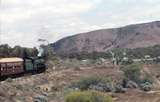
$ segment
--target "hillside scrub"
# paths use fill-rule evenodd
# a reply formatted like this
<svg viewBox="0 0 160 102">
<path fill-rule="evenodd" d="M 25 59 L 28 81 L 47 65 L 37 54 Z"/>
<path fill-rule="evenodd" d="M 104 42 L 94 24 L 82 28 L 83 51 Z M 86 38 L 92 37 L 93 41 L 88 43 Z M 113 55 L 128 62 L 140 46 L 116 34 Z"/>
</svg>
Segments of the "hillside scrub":
<svg viewBox="0 0 160 102">
<path fill-rule="evenodd" d="M 135 88 L 139 87 L 143 90 L 145 91 L 149 91 L 151 90 L 153 81 L 152 76 L 149 76 L 151 75 L 145 73 L 141 73 L 142 67 L 142 65 L 138 64 L 133 64 L 125 66 L 122 68 L 122 71 L 124 71 L 124 80 L 126 81 L 124 81 L 126 85 L 122 85 L 125 86 L 128 88 L 134 87 Z"/>
<path fill-rule="evenodd" d="M 91 77 L 87 77 L 81 78 L 81 79 L 74 83 L 73 83 L 72 87 L 79 88 L 81 90 L 86 90 L 94 88 L 96 86 L 103 86 L 103 89 L 101 90 L 106 91 L 111 91 L 113 87 L 113 85 L 112 80 L 108 77 L 93 76 L 89 76 Z"/>
<path fill-rule="evenodd" d="M 84 90 L 92 90 L 100 92 L 110 92 L 121 93 L 125 93 L 126 91 L 126 90 L 121 83 L 122 82 L 113 82 L 115 81 L 110 78 L 110 77 L 98 76 L 92 76 L 88 77 L 82 78 L 76 82 L 75 82 L 69 87 L 76 90 L 86 91 Z"/>
<path fill-rule="evenodd" d="M 140 78 L 141 72 L 140 73 L 141 69 L 141 65 L 139 64 L 130 64 L 132 65 L 127 65 L 122 68 L 122 70 L 124 73 L 124 75 L 125 79 L 134 81 L 135 82 L 139 83 L 140 82 Z"/>
<path fill-rule="evenodd" d="M 145 91 L 149 91 L 153 88 L 152 87 L 151 83 L 147 82 L 143 83 L 140 85 L 140 87 L 141 89 Z"/>
<path fill-rule="evenodd" d="M 160 56 L 160 45 L 155 45 L 153 46 L 141 48 L 136 48 L 132 49 L 126 48 L 115 48 L 112 50 L 110 50 L 114 53 L 114 57 L 117 59 L 117 63 L 120 64 L 125 65 L 132 64 L 134 61 L 134 59 L 144 63 L 159 63 L 160 61 L 159 54 Z M 71 59 L 75 58 L 81 60 L 89 59 L 91 60 L 95 60 L 101 58 L 107 59 L 111 59 L 112 57 L 112 53 L 111 55 L 110 51 L 106 51 L 104 52 L 89 52 L 91 53 L 83 52 L 75 53 L 65 54 L 65 53 L 61 55 L 57 55 L 60 56 L 62 58 L 71 58 Z M 146 56 L 149 56 L 150 61 L 148 60 L 146 60 Z M 123 61 L 124 59 L 122 58 L 128 58 L 128 61 Z"/>
<path fill-rule="evenodd" d="M 78 91 L 74 91 L 76 92 L 71 92 L 70 94 L 65 97 L 65 102 L 113 102 L 112 97 L 104 95 L 98 92 L 88 91 L 82 91 L 84 92 Z"/>
<path fill-rule="evenodd" d="M 94 60 L 88 59 L 84 60 L 80 60 L 75 58 L 71 59 L 68 58 L 62 59 L 57 56 L 54 56 L 51 60 L 51 58 L 46 61 L 47 68 L 51 69 L 60 70 L 67 69 L 71 69 L 80 70 L 81 67 L 90 67 L 95 66 L 97 67 L 102 66 L 106 66 L 104 65 L 105 63 L 100 59 Z"/>
</svg>

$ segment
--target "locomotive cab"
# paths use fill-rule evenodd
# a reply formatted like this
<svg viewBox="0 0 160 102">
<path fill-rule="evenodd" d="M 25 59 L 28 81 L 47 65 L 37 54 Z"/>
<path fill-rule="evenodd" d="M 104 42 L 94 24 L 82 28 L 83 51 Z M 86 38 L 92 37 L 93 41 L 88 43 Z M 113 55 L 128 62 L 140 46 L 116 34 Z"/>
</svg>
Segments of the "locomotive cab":
<svg viewBox="0 0 160 102">
<path fill-rule="evenodd" d="M 45 71 L 46 68 L 44 59 L 40 58 L 36 58 L 38 59 L 35 59 L 33 63 L 34 64 L 34 68 L 38 71 L 36 72 L 41 72 Z"/>
<path fill-rule="evenodd" d="M 24 68 L 26 72 L 30 72 L 35 73 L 36 72 L 37 73 L 45 71 L 46 68 L 44 59 L 40 57 L 31 57 L 29 58 L 25 58 L 24 61 Z"/>
</svg>

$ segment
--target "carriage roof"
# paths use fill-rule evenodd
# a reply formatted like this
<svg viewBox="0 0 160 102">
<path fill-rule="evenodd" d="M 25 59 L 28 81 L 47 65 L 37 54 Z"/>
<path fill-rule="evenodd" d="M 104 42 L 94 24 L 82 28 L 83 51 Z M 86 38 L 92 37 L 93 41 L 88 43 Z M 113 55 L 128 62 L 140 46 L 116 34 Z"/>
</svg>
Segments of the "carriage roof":
<svg viewBox="0 0 160 102">
<path fill-rule="evenodd" d="M 23 62 L 23 59 L 21 58 L 14 57 L 12 58 L 2 58 L 0 59 L 0 63 L 4 63 L 15 62 Z"/>
</svg>

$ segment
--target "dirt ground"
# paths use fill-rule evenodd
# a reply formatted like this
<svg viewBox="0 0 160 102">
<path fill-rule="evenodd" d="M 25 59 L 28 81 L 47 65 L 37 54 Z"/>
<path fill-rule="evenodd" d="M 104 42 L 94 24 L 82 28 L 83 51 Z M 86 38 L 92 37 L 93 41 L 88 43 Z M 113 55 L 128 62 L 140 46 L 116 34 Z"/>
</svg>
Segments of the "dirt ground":
<svg viewBox="0 0 160 102">
<path fill-rule="evenodd" d="M 32 102 L 34 97 L 39 96 L 37 95 L 45 94 L 48 98 L 49 102 L 63 102 L 63 92 L 61 92 L 64 88 L 64 87 L 68 85 L 73 81 L 77 80 L 81 77 L 90 76 L 97 76 L 95 75 L 104 76 L 109 76 L 113 78 L 114 79 L 118 80 L 122 77 L 119 76 L 122 76 L 122 72 L 118 69 L 118 67 L 88 67 L 84 68 L 79 69 L 81 70 L 70 69 L 66 69 L 59 71 L 47 71 L 47 72 L 36 75 L 30 75 L 14 79 L 10 80 L 5 80 L 7 81 L 0 82 L 0 102 Z M 146 93 L 148 92 L 144 92 L 137 89 L 131 89 L 133 90 L 128 90 L 126 93 L 122 94 L 112 94 L 113 97 L 115 102 L 160 102 L 160 90 L 153 91 Z"/>
</svg>

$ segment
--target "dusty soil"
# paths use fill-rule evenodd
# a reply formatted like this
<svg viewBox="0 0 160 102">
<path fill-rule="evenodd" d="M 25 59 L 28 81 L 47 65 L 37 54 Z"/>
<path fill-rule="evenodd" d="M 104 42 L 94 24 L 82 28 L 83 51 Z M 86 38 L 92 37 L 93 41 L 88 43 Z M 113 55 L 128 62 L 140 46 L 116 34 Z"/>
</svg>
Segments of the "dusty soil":
<svg viewBox="0 0 160 102">
<path fill-rule="evenodd" d="M 0 82 L 0 102 L 33 102 L 34 97 L 44 94 L 45 94 L 49 101 L 50 102 L 63 102 L 63 98 L 64 94 L 63 89 L 64 91 L 65 86 L 69 85 L 71 82 L 77 80 L 81 77 L 98 75 L 105 76 L 110 76 L 114 79 L 118 80 L 121 78 L 122 74 L 122 73 L 117 66 L 117 68 L 115 67 L 89 67 L 85 68 L 81 68 L 80 70 L 71 69 L 67 69 L 59 71 L 52 71 L 54 70 L 47 71 L 44 73 L 39 74 L 35 75 L 30 75 L 14 79 Z M 112 94 L 113 97 L 114 95 L 114 101 L 117 102 L 160 102 L 160 90 L 159 92 L 156 88 L 156 91 L 146 92 L 141 91 L 137 89 L 133 89 L 135 90 L 128 90 L 126 93 L 122 94 Z"/>
</svg>

